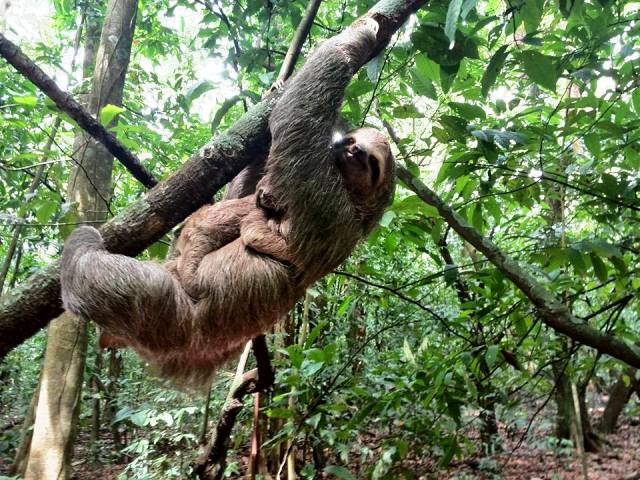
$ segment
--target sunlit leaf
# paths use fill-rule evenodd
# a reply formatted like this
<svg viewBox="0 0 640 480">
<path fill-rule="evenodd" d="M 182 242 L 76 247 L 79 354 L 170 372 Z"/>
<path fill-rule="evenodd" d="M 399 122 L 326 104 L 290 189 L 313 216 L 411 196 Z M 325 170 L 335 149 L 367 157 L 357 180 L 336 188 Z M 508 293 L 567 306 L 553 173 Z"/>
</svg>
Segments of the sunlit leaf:
<svg viewBox="0 0 640 480">
<path fill-rule="evenodd" d="M 125 110 L 124 108 L 110 104 L 106 104 L 100 112 L 100 123 L 104 126 L 109 125 L 117 115 Z"/>
<path fill-rule="evenodd" d="M 446 17 L 444 30 L 445 34 L 450 41 L 452 45 L 455 43 L 455 36 L 457 23 L 459 18 L 463 0 L 450 0 L 450 1 Z"/>
</svg>

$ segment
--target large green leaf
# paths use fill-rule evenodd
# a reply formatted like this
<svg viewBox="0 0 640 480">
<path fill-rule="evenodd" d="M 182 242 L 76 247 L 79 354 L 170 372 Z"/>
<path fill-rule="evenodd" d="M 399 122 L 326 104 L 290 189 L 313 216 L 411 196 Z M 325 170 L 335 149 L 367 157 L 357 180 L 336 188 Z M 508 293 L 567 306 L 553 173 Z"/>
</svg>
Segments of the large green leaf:
<svg viewBox="0 0 640 480">
<path fill-rule="evenodd" d="M 534 50 L 528 50 L 519 54 L 525 71 L 529 78 L 539 85 L 552 91 L 555 92 L 557 82 L 559 75 L 557 63 L 557 58 L 542 54 Z"/>
<path fill-rule="evenodd" d="M 460 14 L 463 0 L 450 0 L 450 1 L 446 17 L 444 30 L 445 34 L 450 41 L 452 47 L 455 42 L 455 36 L 457 24 Z"/>
<path fill-rule="evenodd" d="M 482 96 L 486 98 L 489 90 L 494 84 L 499 74 L 503 67 L 508 54 L 508 45 L 503 45 L 496 51 L 490 60 L 488 65 L 482 76 L 481 85 L 481 90 Z"/>
<path fill-rule="evenodd" d="M 216 85 L 210 81 L 206 80 L 198 83 L 191 87 L 185 95 L 185 102 L 188 109 L 194 101 L 205 93 L 216 88 Z"/>
<path fill-rule="evenodd" d="M 100 123 L 104 126 L 109 125 L 118 114 L 123 112 L 125 109 L 121 107 L 110 104 L 106 104 L 100 112 Z"/>
</svg>

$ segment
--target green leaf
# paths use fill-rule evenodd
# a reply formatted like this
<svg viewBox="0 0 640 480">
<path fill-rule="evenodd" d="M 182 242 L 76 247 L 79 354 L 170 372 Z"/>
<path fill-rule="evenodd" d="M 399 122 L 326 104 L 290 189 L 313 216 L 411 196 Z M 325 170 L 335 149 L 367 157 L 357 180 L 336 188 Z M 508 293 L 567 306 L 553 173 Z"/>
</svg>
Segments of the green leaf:
<svg viewBox="0 0 640 480">
<path fill-rule="evenodd" d="M 455 34 L 455 45 L 451 49 L 451 42 L 444 33 L 443 28 L 433 25 L 422 25 L 410 35 L 413 44 L 441 67 L 441 84 L 445 89 L 445 79 L 442 75 L 443 72 L 450 76 L 455 76 L 456 73 L 463 58 L 479 58 L 478 48 L 473 38 L 467 37 L 458 30 Z"/>
<path fill-rule="evenodd" d="M 412 80 L 412 89 L 419 95 L 436 100 L 437 100 L 437 93 L 433 84 L 430 80 L 419 72 L 419 70 L 414 68 L 410 72 Z"/>
<path fill-rule="evenodd" d="M 38 102 L 38 98 L 35 96 L 13 96 L 12 99 L 16 104 L 26 107 L 32 108 L 36 106 Z"/>
<path fill-rule="evenodd" d="M 615 257 L 622 258 L 622 253 L 617 246 L 602 240 L 597 239 L 587 243 L 591 248 L 593 252 L 602 257 Z"/>
<path fill-rule="evenodd" d="M 60 234 L 62 239 L 66 239 L 76 227 L 79 220 L 78 206 L 78 202 L 74 202 L 70 204 L 63 204 L 61 210 L 62 214 L 59 219 L 59 221 L 62 225 L 60 227 Z"/>
<path fill-rule="evenodd" d="M 489 212 L 494 219 L 496 224 L 499 224 L 502 216 L 502 212 L 500 206 L 494 197 L 489 197 L 483 204 L 484 208 Z"/>
<path fill-rule="evenodd" d="M 590 153 L 596 157 L 599 157 L 601 152 L 600 137 L 597 133 L 591 133 L 584 136 L 584 141 L 586 146 Z"/>
<path fill-rule="evenodd" d="M 421 75 L 435 82 L 440 82 L 440 66 L 435 62 L 422 54 L 417 54 L 415 58 L 415 62 L 417 70 L 419 71 Z"/>
<path fill-rule="evenodd" d="M 460 17 L 463 21 L 466 20 L 467 17 L 470 12 L 476 5 L 478 0 L 464 0 L 461 10 Z"/>
<path fill-rule="evenodd" d="M 474 227 L 480 232 L 482 232 L 484 221 L 483 223 L 483 218 L 481 205 L 480 203 L 476 203 L 473 209 L 472 217 L 471 222 Z"/>
<path fill-rule="evenodd" d="M 619 272 L 622 275 L 627 275 L 628 273 L 628 269 L 626 264 L 622 258 L 616 257 L 610 257 L 609 259 L 611 262 Z"/>
<path fill-rule="evenodd" d="M 369 81 L 357 79 L 352 82 L 347 89 L 346 94 L 348 97 L 352 97 L 356 98 L 370 92 L 375 88 L 375 84 Z"/>
<path fill-rule="evenodd" d="M 322 331 L 329 323 L 326 319 L 318 323 L 311 331 L 307 337 L 305 341 L 305 348 L 309 348 L 320 334 Z"/>
<path fill-rule="evenodd" d="M 448 9 L 446 17 L 444 30 L 445 34 L 450 41 L 450 48 L 455 44 L 455 37 L 456 29 L 462 5 L 462 0 L 451 0 Z"/>
<path fill-rule="evenodd" d="M 579 273 L 585 273 L 587 269 L 587 265 L 581 252 L 571 247 L 568 250 L 568 255 L 570 263 L 572 264 L 575 270 Z"/>
<path fill-rule="evenodd" d="M 525 0 L 525 1 L 520 11 L 524 24 L 526 33 L 531 34 L 537 31 L 542 17 L 542 12 L 543 4 L 538 0 Z"/>
<path fill-rule="evenodd" d="M 636 88 L 632 93 L 632 96 L 631 96 L 634 109 L 636 113 L 636 114 L 640 115 L 640 88 Z"/>
<path fill-rule="evenodd" d="M 396 216 L 396 213 L 391 210 L 387 210 L 383 215 L 380 221 L 379 222 L 380 225 L 384 227 L 388 227 Z"/>
<path fill-rule="evenodd" d="M 469 122 L 459 117 L 450 115 L 442 115 L 439 119 L 439 121 L 451 139 L 459 139 L 467 136 L 467 132 L 466 128 Z"/>
<path fill-rule="evenodd" d="M 594 270 L 594 272 L 599 280 L 604 283 L 608 280 L 608 271 L 606 266 L 600 257 L 593 253 L 591 253 L 590 256 Z"/>
<path fill-rule="evenodd" d="M 444 453 L 439 462 L 442 467 L 449 465 L 458 447 L 457 440 L 455 436 L 449 436 L 445 437 L 441 443 Z"/>
<path fill-rule="evenodd" d="M 267 410 L 267 416 L 271 418 L 293 418 L 294 415 L 292 411 L 287 408 L 281 407 L 275 407 Z"/>
<path fill-rule="evenodd" d="M 495 365 L 497 360 L 500 353 L 500 347 L 497 345 L 490 345 L 487 349 L 485 356 L 487 364 L 491 369 Z"/>
<path fill-rule="evenodd" d="M 222 120 L 227 113 L 235 104 L 241 100 L 241 98 L 238 94 L 234 96 L 225 100 L 217 111 L 211 123 L 211 131 L 215 133 Z"/>
<path fill-rule="evenodd" d="M 410 105 L 402 105 L 393 109 L 393 111 L 395 118 L 405 119 L 412 118 L 422 118 L 423 114 L 418 111 L 415 106 L 408 104 Z"/>
<path fill-rule="evenodd" d="M 166 258 L 169 249 L 169 245 L 164 241 L 158 241 L 153 244 L 149 246 L 147 250 L 150 258 L 157 259 L 161 260 Z"/>
<path fill-rule="evenodd" d="M 526 73 L 532 81 L 543 87 L 555 92 L 557 82 L 559 75 L 555 57 L 545 55 L 533 50 L 527 50 L 520 55 Z"/>
<path fill-rule="evenodd" d="M 99 116 L 100 122 L 103 126 L 109 125 L 116 116 L 120 113 L 124 111 L 124 108 L 111 104 L 106 104 L 102 109 Z"/>
<path fill-rule="evenodd" d="M 319 371 L 325 366 L 325 362 L 324 355 L 322 351 L 318 349 L 311 349 L 307 352 L 308 358 L 304 359 L 300 367 L 300 371 L 303 376 L 307 377 L 311 377 Z"/>
<path fill-rule="evenodd" d="M 377 81 L 383 66 L 385 57 L 384 52 L 382 52 L 369 61 L 366 66 L 366 70 L 367 76 L 372 83 Z"/>
<path fill-rule="evenodd" d="M 36 209 L 36 217 L 38 220 L 38 222 L 43 224 L 48 223 L 56 212 L 58 206 L 55 202 L 49 201 L 45 201 Z"/>
<path fill-rule="evenodd" d="M 142 427 L 148 424 L 151 415 L 151 411 L 147 410 L 141 410 L 136 412 L 135 412 L 130 415 L 129 419 L 135 426 Z"/>
<path fill-rule="evenodd" d="M 323 414 L 321 413 L 317 413 L 306 420 L 305 423 L 306 424 L 310 426 L 314 429 L 317 428 L 323 416 Z"/>
<path fill-rule="evenodd" d="M 198 83 L 189 89 L 189 90 L 185 95 L 185 101 L 187 108 L 190 108 L 192 102 L 201 96 L 208 91 L 215 89 L 215 84 L 211 81 L 206 80 Z"/>
<path fill-rule="evenodd" d="M 356 476 L 355 476 L 348 470 L 345 467 L 333 465 L 329 465 L 324 468 L 324 472 L 328 474 L 336 477 L 343 480 L 357 480 Z"/>
<path fill-rule="evenodd" d="M 487 117 L 484 111 L 481 107 L 474 105 L 456 102 L 449 102 L 449 106 L 457 113 L 462 117 L 467 120 L 472 120 L 477 118 L 483 120 Z"/>
<path fill-rule="evenodd" d="M 482 77 L 481 84 L 481 92 L 483 97 L 486 98 L 489 90 L 494 84 L 499 74 L 503 67 L 509 52 L 507 50 L 509 45 L 502 45 L 492 57 Z"/>
</svg>

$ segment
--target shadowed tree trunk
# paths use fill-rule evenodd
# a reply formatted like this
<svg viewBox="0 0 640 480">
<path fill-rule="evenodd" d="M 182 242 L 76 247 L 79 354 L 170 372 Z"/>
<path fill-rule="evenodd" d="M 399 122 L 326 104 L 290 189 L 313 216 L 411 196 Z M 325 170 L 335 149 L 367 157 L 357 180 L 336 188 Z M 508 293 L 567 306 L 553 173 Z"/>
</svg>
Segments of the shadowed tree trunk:
<svg viewBox="0 0 640 480">
<path fill-rule="evenodd" d="M 25 479 L 65 479 L 70 477 L 70 466 L 75 428 L 78 412 L 87 345 L 87 324 L 69 313 L 64 313 L 49 325 L 48 338 L 37 406 L 33 437 Z M 108 5 L 99 46 L 95 59 L 92 91 L 86 103 L 91 114 L 97 115 L 106 104 L 121 105 L 125 76 L 128 66 L 137 9 L 137 0 L 111 0 Z M 85 134 L 79 134 L 74 141 L 74 147 L 76 167 L 72 170 L 68 184 L 68 197 L 76 209 L 79 222 L 94 222 L 106 220 L 111 194 L 111 175 L 114 157 L 103 146 Z M 87 36 L 83 72 L 87 76 L 94 62 L 93 47 L 95 36 L 89 31 Z"/>
<path fill-rule="evenodd" d="M 609 399 L 606 405 L 601 419 L 598 426 L 598 430 L 603 433 L 608 434 L 612 433 L 616 430 L 618 419 L 624 408 L 634 391 L 640 393 L 640 383 L 635 377 L 635 369 L 627 369 L 622 373 L 614 384 L 609 393 Z"/>
</svg>

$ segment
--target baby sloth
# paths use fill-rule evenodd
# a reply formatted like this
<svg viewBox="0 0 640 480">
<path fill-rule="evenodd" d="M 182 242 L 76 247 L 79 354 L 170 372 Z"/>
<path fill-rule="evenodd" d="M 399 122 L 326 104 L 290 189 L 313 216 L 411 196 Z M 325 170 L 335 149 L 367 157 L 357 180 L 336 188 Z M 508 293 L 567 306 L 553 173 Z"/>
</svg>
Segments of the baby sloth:
<svg viewBox="0 0 640 480">
<path fill-rule="evenodd" d="M 332 145 L 331 136 L 344 90 L 359 65 L 354 59 L 366 58 L 375 44 L 375 21 L 363 22 L 321 45 L 289 85 L 272 112 L 270 120 L 272 142 L 264 173 L 255 194 L 201 208 L 188 219 L 177 241 L 174 257 L 163 265 L 106 252 L 99 232 L 91 227 L 80 227 L 67 239 L 62 256 L 62 299 L 67 310 L 99 324 L 104 332 L 101 343 L 106 346 L 129 346 L 160 370 L 160 374 L 184 385 L 206 385 L 219 365 L 238 353 L 247 341 L 266 330 L 293 306 L 310 284 L 342 263 L 357 244 L 376 224 L 392 197 L 395 173 L 393 158 L 385 136 L 372 128 L 357 129 Z"/>
</svg>

